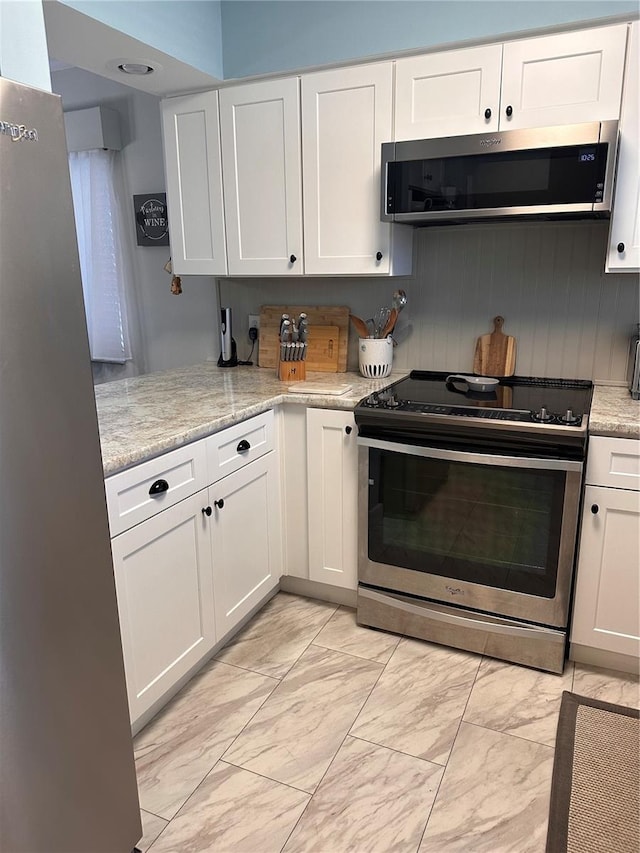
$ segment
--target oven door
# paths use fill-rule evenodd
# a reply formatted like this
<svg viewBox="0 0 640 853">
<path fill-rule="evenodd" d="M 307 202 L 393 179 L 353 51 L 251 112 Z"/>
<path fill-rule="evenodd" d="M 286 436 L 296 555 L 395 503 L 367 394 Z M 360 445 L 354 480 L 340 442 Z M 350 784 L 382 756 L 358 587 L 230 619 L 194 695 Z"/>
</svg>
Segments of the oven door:
<svg viewBox="0 0 640 853">
<path fill-rule="evenodd" d="M 367 438 L 359 438 L 359 582 L 382 589 L 554 627 L 566 627 L 573 568 L 583 465 L 580 461 L 489 454 L 403 444 Z"/>
</svg>

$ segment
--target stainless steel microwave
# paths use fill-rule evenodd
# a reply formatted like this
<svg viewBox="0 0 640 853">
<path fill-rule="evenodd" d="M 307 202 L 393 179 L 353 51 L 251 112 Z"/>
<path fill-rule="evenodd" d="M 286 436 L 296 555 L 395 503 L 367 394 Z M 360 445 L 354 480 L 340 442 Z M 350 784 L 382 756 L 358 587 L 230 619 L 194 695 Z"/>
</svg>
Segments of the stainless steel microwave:
<svg viewBox="0 0 640 853">
<path fill-rule="evenodd" d="M 381 216 L 383 220 L 419 225 L 449 223 L 514 217 L 557 218 L 608 217 L 611 210 L 618 142 L 618 121 L 607 121 L 565 126 L 516 130 L 474 135 L 383 143 L 382 148 Z"/>
</svg>

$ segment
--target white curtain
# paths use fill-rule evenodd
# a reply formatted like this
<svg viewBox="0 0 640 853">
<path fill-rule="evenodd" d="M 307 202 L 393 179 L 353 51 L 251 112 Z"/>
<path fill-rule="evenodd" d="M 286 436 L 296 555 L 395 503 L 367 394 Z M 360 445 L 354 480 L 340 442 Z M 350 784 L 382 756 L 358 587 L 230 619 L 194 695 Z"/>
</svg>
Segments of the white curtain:
<svg viewBox="0 0 640 853">
<path fill-rule="evenodd" d="M 83 289 L 91 355 L 92 360 L 122 363 L 132 358 L 129 324 L 127 314 L 127 291 L 131 288 L 129 259 L 126 252 L 127 241 L 116 191 L 115 161 L 116 151 L 98 149 L 69 153 L 69 160 Z"/>
</svg>

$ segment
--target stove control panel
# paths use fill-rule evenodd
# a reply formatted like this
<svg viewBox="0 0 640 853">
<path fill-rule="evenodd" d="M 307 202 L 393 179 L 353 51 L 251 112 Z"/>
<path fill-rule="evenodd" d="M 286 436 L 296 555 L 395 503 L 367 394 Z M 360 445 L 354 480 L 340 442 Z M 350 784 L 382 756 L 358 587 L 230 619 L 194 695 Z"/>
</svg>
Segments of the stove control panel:
<svg viewBox="0 0 640 853">
<path fill-rule="evenodd" d="M 536 411 L 524 411 L 505 409 L 447 405 L 443 404 L 435 404 L 398 399 L 397 393 L 390 391 L 374 392 L 360 404 L 363 408 L 383 409 L 389 411 L 394 410 L 408 413 L 430 415 L 438 415 L 529 423 L 535 423 L 579 427 L 582 422 L 582 416 L 574 414 L 570 408 L 561 414 L 550 412 L 545 406 Z"/>
</svg>

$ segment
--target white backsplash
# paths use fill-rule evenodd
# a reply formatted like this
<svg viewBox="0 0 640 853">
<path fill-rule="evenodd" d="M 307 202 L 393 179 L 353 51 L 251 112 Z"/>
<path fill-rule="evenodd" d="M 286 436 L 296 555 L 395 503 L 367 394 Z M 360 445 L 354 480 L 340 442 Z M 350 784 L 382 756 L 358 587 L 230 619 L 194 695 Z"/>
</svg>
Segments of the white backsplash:
<svg viewBox="0 0 640 853">
<path fill-rule="evenodd" d="M 582 222 L 502 223 L 415 229 L 414 238 L 414 275 L 400 278 L 366 278 L 226 279 L 221 282 L 222 304 L 232 306 L 234 335 L 241 359 L 248 354 L 247 315 L 258 312 L 262 304 L 348 305 L 354 314 L 369 318 L 380 305 L 390 305 L 393 290 L 399 287 L 407 291 L 408 301 L 397 328 L 394 367 L 460 371 L 471 371 L 476 338 L 493 330 L 493 317 L 499 313 L 505 317 L 504 332 L 517 338 L 516 373 L 524 375 L 588 378 L 608 382 L 624 381 L 628 339 L 640 318 L 638 275 L 603 273 L 609 222 Z M 357 369 L 357 337 L 350 331 L 349 368 Z"/>
</svg>

